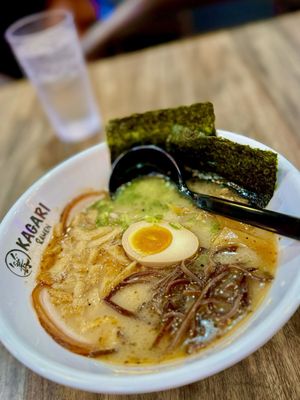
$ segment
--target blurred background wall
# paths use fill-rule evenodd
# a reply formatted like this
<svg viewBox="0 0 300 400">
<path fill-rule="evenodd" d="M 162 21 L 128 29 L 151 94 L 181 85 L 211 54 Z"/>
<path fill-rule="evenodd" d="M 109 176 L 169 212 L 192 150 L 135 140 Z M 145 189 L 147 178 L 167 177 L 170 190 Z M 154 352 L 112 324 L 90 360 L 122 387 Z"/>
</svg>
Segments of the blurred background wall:
<svg viewBox="0 0 300 400">
<path fill-rule="evenodd" d="M 22 74 L 14 59 L 9 48 L 4 39 L 4 32 L 9 25 L 21 17 L 50 8 L 69 8 L 74 14 L 76 23 L 79 33 L 83 39 L 92 35 L 94 39 L 92 50 L 88 52 L 89 58 L 94 59 L 111 56 L 126 52 L 132 51 L 184 37 L 236 26 L 253 21 L 274 17 L 278 15 L 300 9 L 300 0 L 180 0 L 64 0 L 30 0 L 21 2 L 13 1 L 2 3 L 2 10 L 0 14 L 0 81 L 4 82 L 11 78 L 20 78 Z M 121 7 L 123 8 L 123 15 L 118 20 L 117 16 Z M 136 8 L 132 11 L 129 7 L 136 1 Z M 119 24 L 122 17 L 124 22 Z M 124 13 L 128 14 L 124 18 Z"/>
</svg>

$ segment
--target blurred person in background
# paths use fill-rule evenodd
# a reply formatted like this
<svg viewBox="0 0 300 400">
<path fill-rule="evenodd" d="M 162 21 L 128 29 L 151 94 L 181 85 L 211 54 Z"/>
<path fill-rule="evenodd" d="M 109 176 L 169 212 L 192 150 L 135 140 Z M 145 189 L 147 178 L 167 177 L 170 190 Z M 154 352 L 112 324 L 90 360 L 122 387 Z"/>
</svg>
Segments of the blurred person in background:
<svg viewBox="0 0 300 400">
<path fill-rule="evenodd" d="M 128 51 L 177 38 L 184 34 L 180 20 L 176 13 L 179 9 L 204 3 L 211 3 L 217 0 L 114 0 L 28 0 L 20 3 L 8 2 L 2 12 L 0 18 L 0 55 L 1 59 L 0 66 L 0 73 L 13 77 L 21 77 L 22 74 L 7 43 L 4 38 L 4 32 L 12 23 L 23 17 L 34 13 L 57 8 L 63 8 L 71 11 L 74 15 L 75 22 L 79 33 L 82 37 L 83 47 L 86 55 L 91 55 L 95 58 L 115 54 L 121 51 Z"/>
<path fill-rule="evenodd" d="M 100 22 L 93 25 L 85 34 L 82 39 L 83 48 L 86 55 L 96 57 L 118 53 L 120 48 L 124 51 L 131 51 L 140 48 L 176 39 L 191 33 L 191 22 L 186 17 L 185 10 L 201 5 L 219 2 L 220 3 L 227 0 L 96 0 L 99 7 L 98 12 L 99 12 Z"/>
<path fill-rule="evenodd" d="M 17 20 L 25 16 L 48 9 L 61 8 L 70 10 L 73 14 L 78 31 L 82 39 L 83 49 L 87 57 L 94 58 L 113 55 L 121 52 L 130 51 L 168 41 L 199 32 L 197 25 L 201 24 L 201 17 L 206 29 L 209 30 L 209 23 L 208 19 L 214 17 L 215 21 L 210 29 L 224 27 L 224 12 L 230 8 L 231 13 L 227 19 L 232 19 L 231 25 L 238 24 L 250 19 L 249 15 L 249 8 L 252 8 L 252 19 L 255 19 L 255 12 L 262 17 L 269 17 L 278 13 L 296 10 L 300 8 L 300 0 L 150 0 L 27 0 L 23 2 L 7 1 L 0 14 L 0 73 L 12 77 L 21 77 L 22 74 L 4 38 L 4 33 L 8 26 Z M 193 10 L 200 7 L 211 8 L 210 13 L 204 12 L 208 17 L 205 22 L 200 13 L 200 24 L 193 16 Z M 243 18 L 237 19 L 237 14 L 244 14 Z M 229 21 L 226 26 L 231 26 Z"/>
<path fill-rule="evenodd" d="M 85 34 L 82 39 L 83 48 L 86 55 L 95 57 L 111 55 L 123 51 L 130 51 L 151 45 L 164 42 L 203 31 L 236 25 L 253 20 L 270 17 L 280 13 L 296 10 L 300 8 L 300 0 L 94 0 L 98 7 L 98 17 L 101 22 L 93 25 Z M 196 13 L 199 8 L 207 9 L 202 13 Z"/>
</svg>

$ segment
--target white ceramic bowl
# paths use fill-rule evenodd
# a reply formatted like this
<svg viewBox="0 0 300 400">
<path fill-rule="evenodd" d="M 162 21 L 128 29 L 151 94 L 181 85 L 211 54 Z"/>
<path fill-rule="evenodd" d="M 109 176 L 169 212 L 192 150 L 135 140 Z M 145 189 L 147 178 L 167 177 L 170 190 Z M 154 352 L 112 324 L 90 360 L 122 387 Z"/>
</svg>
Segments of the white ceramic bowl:
<svg viewBox="0 0 300 400">
<path fill-rule="evenodd" d="M 61 211 L 67 202 L 80 193 L 91 188 L 106 188 L 110 170 L 108 150 L 105 144 L 100 144 L 73 157 L 49 172 L 24 193 L 12 208 L 2 222 L 0 229 L 0 255 L 1 269 L 0 292 L 0 338 L 5 347 L 20 361 L 37 373 L 51 380 L 72 387 L 94 392 L 109 393 L 142 393 L 162 390 L 187 384 L 202 379 L 220 371 L 240 361 L 261 346 L 275 334 L 297 309 L 300 301 L 300 242 L 285 238 L 280 240 L 280 257 L 277 275 L 263 304 L 245 324 L 230 337 L 214 347 L 185 360 L 152 367 L 122 367 L 114 366 L 74 354 L 60 346 L 43 330 L 38 321 L 31 303 L 31 294 L 40 257 L 51 234 L 50 230 L 58 220 Z M 269 208 L 275 210 L 299 216 L 300 192 L 300 174 L 287 160 L 279 155 L 279 183 Z M 251 139 L 228 132 L 218 131 L 220 135 L 240 143 L 266 149 L 267 147 Z M 33 231 L 32 236 L 22 235 L 22 231 L 32 229 L 32 215 L 42 220 L 37 233 Z"/>
</svg>

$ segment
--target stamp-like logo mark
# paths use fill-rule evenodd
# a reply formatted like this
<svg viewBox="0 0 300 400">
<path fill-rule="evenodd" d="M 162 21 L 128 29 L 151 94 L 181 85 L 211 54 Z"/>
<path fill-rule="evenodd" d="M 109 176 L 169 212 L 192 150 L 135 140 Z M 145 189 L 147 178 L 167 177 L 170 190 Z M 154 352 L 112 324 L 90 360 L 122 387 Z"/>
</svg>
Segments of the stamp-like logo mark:
<svg viewBox="0 0 300 400">
<path fill-rule="evenodd" d="M 13 249 L 8 252 L 5 257 L 5 263 L 8 269 L 15 275 L 21 277 L 28 277 L 32 271 L 31 258 L 29 254 L 34 242 L 40 245 L 44 244 L 51 230 L 51 226 L 47 222 L 47 217 L 51 210 L 47 206 L 40 202 L 21 229 L 22 229 L 18 236 Z"/>
<path fill-rule="evenodd" d="M 30 256 L 23 251 L 18 249 L 14 249 L 9 251 L 6 255 L 5 260 L 6 265 L 11 272 L 16 275 L 22 277 L 26 277 L 30 275 L 32 271 L 31 260 Z"/>
</svg>

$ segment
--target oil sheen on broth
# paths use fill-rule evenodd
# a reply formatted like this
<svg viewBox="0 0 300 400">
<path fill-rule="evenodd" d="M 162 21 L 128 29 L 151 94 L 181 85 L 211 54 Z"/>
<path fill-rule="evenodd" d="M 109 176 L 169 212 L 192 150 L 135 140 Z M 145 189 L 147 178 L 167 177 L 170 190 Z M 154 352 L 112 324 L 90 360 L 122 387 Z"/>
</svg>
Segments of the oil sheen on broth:
<svg viewBox="0 0 300 400">
<path fill-rule="evenodd" d="M 259 305 L 266 293 L 275 272 L 277 257 L 277 240 L 274 234 L 200 210 L 186 198 L 181 196 L 170 182 L 157 177 L 147 177 L 132 182 L 122 187 L 113 201 L 106 193 L 92 193 L 81 196 L 67 207 L 61 221 L 56 227 L 52 238 L 43 256 L 36 286 L 33 292 L 33 303 L 42 325 L 57 342 L 74 352 L 118 364 L 153 364 L 193 354 L 215 343 L 234 329 Z M 207 182 L 193 181 L 188 184 L 193 190 L 235 200 L 244 201 L 227 188 Z M 76 213 L 75 208 L 84 200 L 93 204 Z"/>
</svg>

